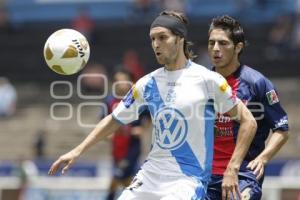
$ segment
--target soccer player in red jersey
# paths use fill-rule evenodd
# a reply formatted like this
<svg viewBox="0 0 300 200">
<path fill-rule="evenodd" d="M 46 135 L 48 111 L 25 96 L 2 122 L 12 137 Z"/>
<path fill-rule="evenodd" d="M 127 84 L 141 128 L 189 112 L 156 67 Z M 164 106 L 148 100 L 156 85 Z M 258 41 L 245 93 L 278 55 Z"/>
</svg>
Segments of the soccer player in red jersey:
<svg viewBox="0 0 300 200">
<path fill-rule="evenodd" d="M 232 88 L 233 94 L 243 101 L 256 119 L 258 125 L 256 135 L 242 164 L 239 170 L 239 189 L 241 192 L 242 199 L 260 199 L 262 194 L 262 185 L 264 177 L 264 169 L 266 165 L 270 160 L 279 150 L 288 139 L 288 118 L 286 113 L 280 104 L 277 92 L 271 82 L 263 75 L 259 72 L 244 64 L 240 63 L 239 57 L 246 43 L 243 29 L 238 21 L 228 16 L 222 16 L 213 19 L 209 29 L 208 52 L 213 65 L 213 70 L 221 74 Z M 215 126 L 214 157 L 213 162 L 212 177 L 208 187 L 207 195 L 206 199 L 232 199 L 222 191 L 226 186 L 222 182 L 226 172 L 227 165 L 231 158 L 235 146 L 238 133 L 237 132 L 239 125 L 226 114 L 218 114 Z M 265 146 L 265 142 L 269 135 L 270 129 L 273 132 L 268 143 Z"/>
</svg>

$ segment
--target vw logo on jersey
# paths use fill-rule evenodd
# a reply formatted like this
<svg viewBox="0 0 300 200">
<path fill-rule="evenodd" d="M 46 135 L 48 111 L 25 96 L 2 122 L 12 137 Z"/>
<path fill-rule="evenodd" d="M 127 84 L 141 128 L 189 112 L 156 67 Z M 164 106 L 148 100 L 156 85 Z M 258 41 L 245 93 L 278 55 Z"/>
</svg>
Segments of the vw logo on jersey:
<svg viewBox="0 0 300 200">
<path fill-rule="evenodd" d="M 187 125 L 187 121 L 185 119 L 184 115 L 179 111 L 177 109 L 165 107 L 158 111 L 154 119 L 155 119 L 155 130 L 156 142 L 159 147 L 163 149 L 173 150 L 176 149 L 183 144 L 186 139 L 188 129 Z"/>
</svg>

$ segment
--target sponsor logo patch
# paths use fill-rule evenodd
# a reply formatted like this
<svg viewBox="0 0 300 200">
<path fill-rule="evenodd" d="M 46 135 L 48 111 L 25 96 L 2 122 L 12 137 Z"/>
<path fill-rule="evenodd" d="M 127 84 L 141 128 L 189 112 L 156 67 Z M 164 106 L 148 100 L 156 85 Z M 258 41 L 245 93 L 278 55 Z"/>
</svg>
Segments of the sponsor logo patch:
<svg viewBox="0 0 300 200">
<path fill-rule="evenodd" d="M 185 120 L 185 116 L 178 110 L 173 108 L 167 107 L 165 107 L 158 111 L 155 117 L 155 130 L 156 142 L 159 147 L 163 149 L 172 150 L 174 150 L 180 147 L 186 140 L 188 130 L 187 121 Z"/>
<path fill-rule="evenodd" d="M 223 92 L 225 92 L 229 86 L 227 82 L 228 81 L 224 81 L 219 87 L 219 89 Z"/>
<path fill-rule="evenodd" d="M 136 99 L 140 98 L 139 97 L 138 91 L 137 90 L 135 86 L 135 84 L 132 88 L 133 92 L 133 97 Z"/>
<path fill-rule="evenodd" d="M 266 96 L 268 100 L 269 105 L 272 105 L 279 102 L 279 99 L 275 91 L 276 90 L 272 90 L 266 93 Z"/>
</svg>

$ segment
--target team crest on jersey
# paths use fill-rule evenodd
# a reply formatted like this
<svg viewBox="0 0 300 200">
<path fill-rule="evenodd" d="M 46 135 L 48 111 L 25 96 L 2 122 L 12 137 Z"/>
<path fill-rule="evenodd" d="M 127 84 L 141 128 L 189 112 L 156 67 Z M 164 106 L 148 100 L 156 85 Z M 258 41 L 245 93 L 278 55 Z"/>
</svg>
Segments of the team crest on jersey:
<svg viewBox="0 0 300 200">
<path fill-rule="evenodd" d="M 156 142 L 159 147 L 163 149 L 174 150 L 181 146 L 186 140 L 187 133 L 188 129 L 187 122 L 185 119 L 184 115 L 179 111 L 178 110 L 173 108 L 166 107 L 158 111 L 154 119 L 155 121 L 155 132 Z"/>
<path fill-rule="evenodd" d="M 279 102 L 279 99 L 275 91 L 276 90 L 272 90 L 266 93 L 266 96 L 268 100 L 269 105 L 272 105 Z"/>
<path fill-rule="evenodd" d="M 169 89 L 166 97 L 166 102 L 174 102 L 176 99 L 176 93 L 174 89 Z"/>
<path fill-rule="evenodd" d="M 219 87 L 219 89 L 223 92 L 225 92 L 229 86 L 227 82 L 228 81 L 224 81 Z"/>
</svg>

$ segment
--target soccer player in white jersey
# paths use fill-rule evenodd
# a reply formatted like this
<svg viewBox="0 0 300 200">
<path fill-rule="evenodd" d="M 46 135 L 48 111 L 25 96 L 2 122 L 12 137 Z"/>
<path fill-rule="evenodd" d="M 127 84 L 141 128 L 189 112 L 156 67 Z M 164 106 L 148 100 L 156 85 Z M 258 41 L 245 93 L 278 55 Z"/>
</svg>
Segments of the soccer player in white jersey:
<svg viewBox="0 0 300 200">
<path fill-rule="evenodd" d="M 97 142 L 105 138 L 112 133 L 122 124 L 128 124 L 137 119 L 144 108 L 150 110 L 153 126 L 151 150 L 145 162 L 129 187 L 125 189 L 118 200 L 180 200 L 193 199 L 197 200 L 204 199 L 211 172 L 213 153 L 213 145 L 215 112 L 223 113 L 228 112 L 231 116 L 235 116 L 240 122 L 240 132 L 237 142 L 236 149 L 230 161 L 224 178 L 225 192 L 237 199 L 238 189 L 237 172 L 251 142 L 256 130 L 256 121 L 244 105 L 232 94 L 230 87 L 222 76 L 190 61 L 192 54 L 188 49 L 187 34 L 187 19 L 180 13 L 172 11 L 163 11 L 153 22 L 150 29 L 150 35 L 152 46 L 158 62 L 164 66 L 141 78 L 132 88 L 112 113 L 102 120 L 83 142 L 66 154 L 62 155 L 51 167 L 49 171 L 51 175 L 57 172 L 63 163 L 62 175 L 66 172 L 84 151 Z"/>
</svg>

